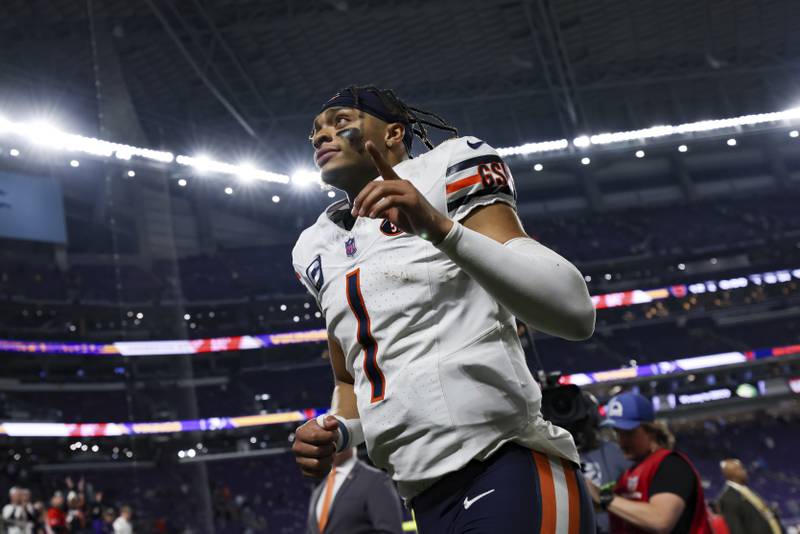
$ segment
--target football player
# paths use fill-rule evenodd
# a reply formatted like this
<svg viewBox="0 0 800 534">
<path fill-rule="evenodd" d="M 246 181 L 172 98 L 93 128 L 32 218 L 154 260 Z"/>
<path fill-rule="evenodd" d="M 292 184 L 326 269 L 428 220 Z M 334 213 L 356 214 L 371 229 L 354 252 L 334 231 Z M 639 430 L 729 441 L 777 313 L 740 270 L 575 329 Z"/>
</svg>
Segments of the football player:
<svg viewBox="0 0 800 534">
<path fill-rule="evenodd" d="M 578 469 L 579 459 L 571 434 L 541 418 L 541 391 L 528 369 L 516 331 L 515 317 L 541 331 L 570 340 L 584 340 L 593 333 L 595 313 L 582 275 L 569 261 L 527 236 L 516 213 L 516 189 L 508 167 L 488 143 L 473 137 L 455 137 L 432 147 L 426 125 L 456 131 L 437 116 L 406 105 L 391 92 L 371 86 L 347 87 L 328 100 L 314 120 L 311 138 L 323 182 L 346 193 L 347 198 L 331 204 L 300 236 L 293 251 L 293 268 L 324 314 L 335 381 L 331 412 L 299 427 L 292 449 L 305 476 L 326 477 L 336 450 L 365 443 L 372 462 L 391 473 L 423 533 L 594 532 L 591 500 Z M 413 135 L 420 137 L 430 150 L 412 158 Z"/>
</svg>

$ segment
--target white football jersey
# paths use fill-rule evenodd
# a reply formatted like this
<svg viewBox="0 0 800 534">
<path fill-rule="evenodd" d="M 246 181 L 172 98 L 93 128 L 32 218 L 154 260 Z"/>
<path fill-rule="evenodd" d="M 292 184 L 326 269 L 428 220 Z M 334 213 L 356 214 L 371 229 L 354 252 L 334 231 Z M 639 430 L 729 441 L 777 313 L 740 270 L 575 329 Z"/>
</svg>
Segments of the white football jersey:
<svg viewBox="0 0 800 534">
<path fill-rule="evenodd" d="M 358 407 L 370 458 L 398 482 L 401 494 L 409 499 L 445 474 L 458 470 L 473 459 L 483 460 L 509 440 L 535 450 L 578 462 L 578 455 L 570 433 L 543 420 L 540 412 L 541 392 L 526 365 L 513 316 L 435 246 L 420 237 L 403 233 L 387 221 L 358 217 L 350 232 L 332 221 L 330 215 L 349 206 L 344 199 L 329 206 L 316 223 L 301 234 L 293 251 L 293 264 L 299 278 L 315 298 L 325 318 L 328 332 L 342 345 L 348 370 L 354 378 Z M 510 171 L 493 148 L 472 136 L 446 141 L 427 153 L 394 166 L 397 175 L 412 182 L 434 207 L 458 222 L 477 207 L 501 201 L 515 208 L 516 193 Z"/>
</svg>

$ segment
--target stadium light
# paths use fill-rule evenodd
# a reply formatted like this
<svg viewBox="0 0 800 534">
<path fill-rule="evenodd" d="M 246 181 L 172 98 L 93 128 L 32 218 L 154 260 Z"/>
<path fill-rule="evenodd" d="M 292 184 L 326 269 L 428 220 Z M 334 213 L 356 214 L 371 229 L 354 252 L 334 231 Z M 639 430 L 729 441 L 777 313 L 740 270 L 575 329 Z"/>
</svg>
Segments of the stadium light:
<svg viewBox="0 0 800 534">
<path fill-rule="evenodd" d="M 280 198 L 278 195 L 273 195 L 272 198 L 272 202 L 275 203 L 279 203 L 281 199 Z"/>
<path fill-rule="evenodd" d="M 313 171 L 306 169 L 298 169 L 291 174 L 291 183 L 300 187 L 304 187 L 312 183 L 322 184 L 320 172 Z"/>
<path fill-rule="evenodd" d="M 579 148 L 583 148 L 588 147 L 591 143 L 591 141 L 589 137 L 584 135 L 585 136 L 581 136 L 574 138 L 573 143 L 574 146 Z"/>
<path fill-rule="evenodd" d="M 645 152 L 642 150 L 637 150 L 635 153 L 636 158 L 640 158 L 640 159 L 645 157 Z"/>
<path fill-rule="evenodd" d="M 684 153 L 688 151 L 688 149 L 687 145 L 683 144 L 681 145 L 679 145 L 678 150 L 679 152 Z"/>
<path fill-rule="evenodd" d="M 248 183 L 255 180 L 258 172 L 256 168 L 250 162 L 245 162 L 238 165 L 238 169 L 237 176 L 242 183 Z"/>
<path fill-rule="evenodd" d="M 282 183 L 289 183 L 289 178 L 287 175 L 269 172 L 261 169 L 257 169 L 249 165 L 236 165 L 216 160 L 204 155 L 195 157 L 180 155 L 175 158 L 176 163 L 194 168 L 202 172 L 210 172 L 237 176 L 241 178 L 252 179 Z"/>
<path fill-rule="evenodd" d="M 331 191 L 333 190 L 329 191 L 328 190 L 327 196 L 330 198 L 334 198 L 336 195 L 335 191 Z"/>
<path fill-rule="evenodd" d="M 581 164 L 585 165 L 589 165 L 591 163 L 591 159 L 588 157 L 583 157 L 581 160 Z"/>
<path fill-rule="evenodd" d="M 789 132 L 789 136 L 792 138 L 796 138 L 800 137 L 800 131 L 796 130 L 793 130 Z"/>
<path fill-rule="evenodd" d="M 638 130 L 604 133 L 593 135 L 589 138 L 591 145 L 603 145 L 628 141 L 651 139 L 673 135 L 697 133 L 777 122 L 800 119 L 800 106 L 781 111 L 775 112 L 740 116 L 724 119 L 701 121 L 676 125 L 660 125 Z M 583 143 L 582 136 L 572 140 L 575 146 L 580 148 L 579 142 Z"/>
<path fill-rule="evenodd" d="M 134 170 L 130 170 L 127 172 L 127 176 L 132 178 L 136 176 L 136 172 Z"/>
<path fill-rule="evenodd" d="M 10 148 L 9 154 L 13 157 L 17 157 L 20 155 L 20 151 L 18 149 L 14 148 L 13 148 L 11 150 Z"/>
<path fill-rule="evenodd" d="M 186 179 L 182 178 L 178 180 L 178 185 L 181 187 L 186 187 L 188 183 Z"/>
<path fill-rule="evenodd" d="M 70 166 L 74 168 L 76 168 L 80 166 L 80 162 L 77 160 L 74 159 L 70 161 Z"/>
<path fill-rule="evenodd" d="M 543 170 L 543 165 L 540 163 L 538 163 L 534 165 L 534 170 L 537 172 L 539 172 Z"/>
<path fill-rule="evenodd" d="M 569 148 L 569 141 L 565 139 L 561 139 L 557 140 L 529 143 L 517 146 L 497 148 L 496 151 L 501 156 L 505 156 L 524 155 L 536 153 L 549 152 L 563 150 Z"/>
<path fill-rule="evenodd" d="M 226 187 L 224 190 L 224 192 L 228 195 L 232 195 L 234 192 L 233 188 L 229 187 Z"/>
<path fill-rule="evenodd" d="M 732 147 L 737 145 L 737 140 L 734 138 L 729 138 L 726 142 L 727 145 Z"/>
</svg>

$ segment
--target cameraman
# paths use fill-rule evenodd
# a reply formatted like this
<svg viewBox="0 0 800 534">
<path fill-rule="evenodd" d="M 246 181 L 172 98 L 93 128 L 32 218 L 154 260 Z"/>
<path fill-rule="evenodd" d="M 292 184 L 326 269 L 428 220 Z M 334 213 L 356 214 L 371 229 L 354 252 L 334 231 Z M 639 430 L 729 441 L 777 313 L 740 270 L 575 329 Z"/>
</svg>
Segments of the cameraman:
<svg viewBox="0 0 800 534">
<path fill-rule="evenodd" d="M 587 481 L 600 488 L 609 484 L 613 485 L 631 465 L 630 461 L 626 459 L 618 443 L 602 438 L 600 432 L 599 402 L 591 393 L 583 391 L 580 396 L 585 407 L 586 416 L 575 423 L 566 427 L 572 433 L 581 456 L 581 468 Z M 606 534 L 610 532 L 608 512 L 599 509 L 596 513 L 597 534 Z"/>
<path fill-rule="evenodd" d="M 634 465 L 623 473 L 613 490 L 605 489 L 601 491 L 595 486 L 589 485 L 595 503 L 609 512 L 612 534 L 636 534 L 647 532 L 682 534 L 711 534 L 700 477 L 689 459 L 683 454 L 673 451 L 674 438 L 664 424 L 656 423 L 652 404 L 647 398 L 635 393 L 623 393 L 611 399 L 607 407 L 607 423 L 615 429 L 619 443 L 625 455 L 633 461 Z"/>
</svg>

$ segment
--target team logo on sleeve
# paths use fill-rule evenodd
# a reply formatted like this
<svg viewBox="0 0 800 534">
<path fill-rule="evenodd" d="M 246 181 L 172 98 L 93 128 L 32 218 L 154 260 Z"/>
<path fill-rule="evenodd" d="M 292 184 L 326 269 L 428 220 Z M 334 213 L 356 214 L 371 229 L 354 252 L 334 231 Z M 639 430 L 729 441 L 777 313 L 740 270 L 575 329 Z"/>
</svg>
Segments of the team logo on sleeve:
<svg viewBox="0 0 800 534">
<path fill-rule="evenodd" d="M 384 219 L 380 226 L 380 231 L 384 234 L 388 236 L 395 236 L 400 234 L 403 232 L 397 226 L 388 219 Z"/>
<path fill-rule="evenodd" d="M 357 252 L 356 242 L 354 236 L 345 241 L 345 250 L 348 257 L 354 256 Z"/>
<path fill-rule="evenodd" d="M 319 291 L 324 283 L 324 278 L 322 266 L 321 256 L 317 255 L 310 265 L 306 268 L 306 275 L 309 280 L 313 284 L 317 291 Z"/>
</svg>

